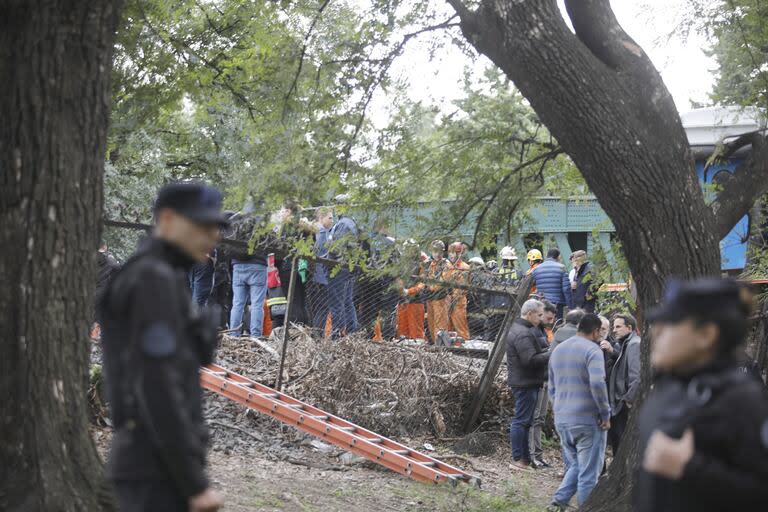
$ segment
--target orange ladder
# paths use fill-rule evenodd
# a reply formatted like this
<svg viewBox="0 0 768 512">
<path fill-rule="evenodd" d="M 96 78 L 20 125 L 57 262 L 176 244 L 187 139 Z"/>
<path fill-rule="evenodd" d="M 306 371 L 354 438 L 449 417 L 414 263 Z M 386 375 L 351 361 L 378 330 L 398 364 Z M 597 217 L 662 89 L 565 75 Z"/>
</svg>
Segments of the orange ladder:
<svg viewBox="0 0 768 512">
<path fill-rule="evenodd" d="M 200 369 L 201 385 L 205 388 L 337 446 L 418 481 L 430 483 L 448 482 L 454 485 L 460 481 L 480 486 L 480 479 L 461 470 L 354 424 L 219 366 L 211 364 Z"/>
</svg>

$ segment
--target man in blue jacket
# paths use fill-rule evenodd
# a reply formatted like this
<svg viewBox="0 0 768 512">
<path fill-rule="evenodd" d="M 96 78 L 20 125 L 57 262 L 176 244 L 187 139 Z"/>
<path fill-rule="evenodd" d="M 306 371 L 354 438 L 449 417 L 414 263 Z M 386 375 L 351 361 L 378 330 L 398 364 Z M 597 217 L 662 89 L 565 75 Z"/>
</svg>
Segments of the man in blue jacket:
<svg viewBox="0 0 768 512">
<path fill-rule="evenodd" d="M 558 249 L 549 249 L 546 260 L 534 269 L 532 273 L 538 293 L 557 307 L 557 319 L 562 319 L 565 306 L 572 307 L 572 294 L 570 282 L 568 275 L 563 264 L 559 262 L 560 252 Z"/>
</svg>

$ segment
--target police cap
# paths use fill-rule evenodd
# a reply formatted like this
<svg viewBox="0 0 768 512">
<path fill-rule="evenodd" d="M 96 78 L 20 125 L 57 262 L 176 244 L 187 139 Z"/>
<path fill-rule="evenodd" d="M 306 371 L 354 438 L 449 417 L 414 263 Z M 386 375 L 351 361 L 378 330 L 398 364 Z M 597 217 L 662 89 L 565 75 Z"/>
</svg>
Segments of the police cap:
<svg viewBox="0 0 768 512">
<path fill-rule="evenodd" d="M 199 182 L 179 182 L 165 185 L 160 190 L 154 206 L 155 211 L 165 208 L 169 208 L 196 223 L 208 225 L 215 224 L 225 227 L 229 224 L 228 218 L 222 210 L 222 194 L 218 189 Z"/>
<path fill-rule="evenodd" d="M 690 319 L 704 320 L 725 317 L 743 317 L 745 320 L 749 313 L 749 305 L 744 294 L 745 290 L 734 280 L 708 277 L 689 281 L 683 281 L 672 279 L 668 281 L 664 297 L 661 304 L 651 312 L 648 317 L 651 322 L 677 323 Z"/>
</svg>

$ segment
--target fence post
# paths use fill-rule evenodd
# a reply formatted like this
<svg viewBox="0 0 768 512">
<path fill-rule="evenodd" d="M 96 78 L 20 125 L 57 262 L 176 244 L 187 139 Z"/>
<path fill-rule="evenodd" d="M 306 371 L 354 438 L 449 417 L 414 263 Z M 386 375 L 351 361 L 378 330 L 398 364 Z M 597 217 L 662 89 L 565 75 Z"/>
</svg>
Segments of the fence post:
<svg viewBox="0 0 768 512">
<path fill-rule="evenodd" d="M 523 303 L 528 299 L 533 282 L 532 276 L 528 275 L 519 282 L 514 300 L 511 300 L 501 328 L 497 334 L 496 339 L 479 382 L 477 390 L 468 406 L 465 418 L 464 432 L 469 433 L 474 426 L 479 416 L 487 396 L 492 387 L 505 353 L 506 346 L 505 339 L 508 328 L 518 316 Z"/>
<path fill-rule="evenodd" d="M 285 315 L 281 354 L 280 359 L 279 369 L 276 381 L 275 388 L 279 391 L 281 391 L 283 370 L 287 348 L 289 336 L 290 314 L 293 301 L 295 286 L 296 286 L 295 282 L 298 277 L 297 266 L 298 257 L 293 256 L 291 263 L 291 267 Z"/>
</svg>

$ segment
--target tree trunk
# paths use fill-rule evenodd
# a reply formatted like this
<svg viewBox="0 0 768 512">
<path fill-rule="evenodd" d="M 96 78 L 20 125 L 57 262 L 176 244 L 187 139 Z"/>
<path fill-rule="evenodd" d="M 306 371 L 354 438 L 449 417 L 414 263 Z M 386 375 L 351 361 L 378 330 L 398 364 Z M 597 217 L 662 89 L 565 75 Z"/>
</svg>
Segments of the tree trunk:
<svg viewBox="0 0 768 512">
<path fill-rule="evenodd" d="M 470 11 L 459 0 L 448 0 L 460 16 L 462 32 L 478 51 L 488 56 L 517 86 L 575 164 L 615 226 L 637 287 L 639 307 L 644 309 L 658 302 L 666 279 L 671 276 L 685 278 L 718 273 L 720 258 L 715 216 L 704 202 L 687 139 L 671 96 L 647 56 L 618 25 L 607 0 L 565 0 L 575 33 L 566 25 L 555 0 L 483 1 L 477 11 Z M 630 511 L 631 482 L 639 462 L 634 414 L 631 415 L 628 433 L 606 479 L 599 484 L 585 510 Z M 643 369 L 643 396 L 650 386 L 649 343 L 645 335 L 642 349 Z"/>
<path fill-rule="evenodd" d="M 104 0 L 91 2 L 58 0 L 53 2 L 0 1 L 0 213 L 0 384 L 2 408 L 0 423 L 0 510 L 90 511 L 110 508 L 111 499 L 102 476 L 102 467 L 88 431 L 87 401 L 89 340 L 87 335 L 92 316 L 92 300 L 95 277 L 95 257 L 100 235 L 103 167 L 109 111 L 112 46 L 121 2 Z"/>
</svg>

